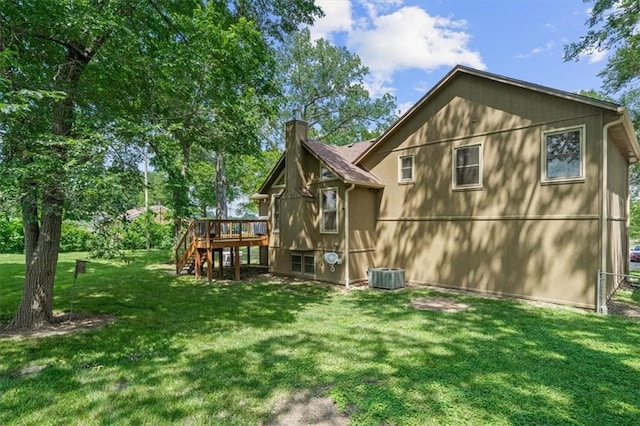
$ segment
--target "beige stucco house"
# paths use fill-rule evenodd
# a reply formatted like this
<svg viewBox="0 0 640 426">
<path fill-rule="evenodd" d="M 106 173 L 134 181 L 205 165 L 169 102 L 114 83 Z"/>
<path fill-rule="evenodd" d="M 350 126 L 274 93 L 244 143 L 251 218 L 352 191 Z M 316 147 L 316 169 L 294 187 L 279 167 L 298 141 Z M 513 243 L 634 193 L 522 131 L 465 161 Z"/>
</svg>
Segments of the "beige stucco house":
<svg viewBox="0 0 640 426">
<path fill-rule="evenodd" d="M 342 147 L 330 146 L 307 139 L 307 124 L 296 119 L 287 124 L 286 151 L 256 195 L 261 214 L 269 216 L 272 230 L 268 252 L 270 270 L 276 273 L 306 277 L 345 285 L 366 280 L 369 267 L 403 268 L 409 282 L 548 301 L 595 309 L 598 270 L 616 273 L 627 272 L 629 165 L 638 161 L 640 150 L 628 112 L 618 105 L 464 67 L 458 65 L 379 138 Z M 327 252 L 337 252 L 343 261 L 332 268 L 322 257 Z M 606 293 L 611 294 L 617 283 L 613 278 L 606 283 Z"/>
</svg>

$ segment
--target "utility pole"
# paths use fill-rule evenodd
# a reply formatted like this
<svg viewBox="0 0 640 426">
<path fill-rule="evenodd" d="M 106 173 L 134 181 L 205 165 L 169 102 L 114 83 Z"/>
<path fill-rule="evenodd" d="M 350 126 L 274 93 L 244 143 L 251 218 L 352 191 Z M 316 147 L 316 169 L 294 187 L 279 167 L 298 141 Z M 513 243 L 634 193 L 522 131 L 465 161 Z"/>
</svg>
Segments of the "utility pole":
<svg viewBox="0 0 640 426">
<path fill-rule="evenodd" d="M 148 170 L 148 145 L 145 144 L 144 159 L 144 187 L 145 209 L 145 219 L 146 241 L 146 249 L 150 251 L 150 246 L 149 217 L 149 193 Z"/>
</svg>

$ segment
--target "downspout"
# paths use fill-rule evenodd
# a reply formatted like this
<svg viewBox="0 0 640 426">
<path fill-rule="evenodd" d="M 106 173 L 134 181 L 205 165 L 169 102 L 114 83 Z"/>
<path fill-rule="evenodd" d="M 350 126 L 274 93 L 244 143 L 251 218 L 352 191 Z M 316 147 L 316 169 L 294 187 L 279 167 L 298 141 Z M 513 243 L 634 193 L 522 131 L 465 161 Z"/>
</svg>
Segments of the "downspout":
<svg viewBox="0 0 640 426">
<path fill-rule="evenodd" d="M 600 273 L 607 273 L 608 239 L 608 193 L 607 189 L 608 183 L 608 132 L 609 128 L 623 123 L 624 115 L 620 113 L 620 118 L 603 126 L 602 149 L 602 184 L 601 217 L 601 260 Z M 601 288 L 597 288 L 596 307 L 598 313 L 602 313 L 603 307 L 603 302 L 606 297 L 603 297 L 606 292 L 606 278 L 603 283 L 598 276 L 598 280 Z"/>
<path fill-rule="evenodd" d="M 355 184 L 351 184 L 351 186 L 345 190 L 345 225 L 344 229 L 345 235 L 345 253 L 344 257 L 345 271 L 345 285 L 346 289 L 350 289 L 350 244 L 349 207 L 349 192 L 355 188 Z"/>
</svg>

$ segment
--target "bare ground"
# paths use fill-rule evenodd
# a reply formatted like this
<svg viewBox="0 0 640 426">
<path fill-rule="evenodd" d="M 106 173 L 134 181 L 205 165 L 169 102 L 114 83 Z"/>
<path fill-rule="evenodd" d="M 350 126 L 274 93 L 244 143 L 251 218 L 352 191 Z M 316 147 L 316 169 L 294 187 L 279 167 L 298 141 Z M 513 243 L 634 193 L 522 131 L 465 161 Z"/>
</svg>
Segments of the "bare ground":
<svg viewBox="0 0 640 426">
<path fill-rule="evenodd" d="M 76 314 L 55 314 L 53 323 L 45 324 L 33 329 L 17 329 L 7 330 L 4 326 L 0 326 L 0 339 L 5 338 L 16 338 L 33 337 L 38 338 L 42 337 L 66 335 L 82 331 L 97 329 L 107 324 L 112 324 L 115 320 L 115 315 L 107 315 L 85 314 L 80 313 Z"/>
</svg>

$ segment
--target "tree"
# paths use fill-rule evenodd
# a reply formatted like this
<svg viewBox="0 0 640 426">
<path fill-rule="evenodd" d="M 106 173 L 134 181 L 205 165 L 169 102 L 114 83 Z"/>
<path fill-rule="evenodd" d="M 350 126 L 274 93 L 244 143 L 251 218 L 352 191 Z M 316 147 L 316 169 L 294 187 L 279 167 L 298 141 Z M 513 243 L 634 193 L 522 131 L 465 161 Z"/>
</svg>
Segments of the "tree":
<svg viewBox="0 0 640 426">
<path fill-rule="evenodd" d="M 162 55 L 171 55 L 171 49 L 188 50 L 191 35 L 206 37 L 196 31 L 214 29 L 226 45 L 216 49 L 223 57 L 225 48 L 242 48 L 253 40 L 259 41 L 263 30 L 275 35 L 281 29 L 303 22 L 310 23 L 318 10 L 311 0 L 271 2 L 241 0 L 222 2 L 187 0 L 179 2 L 133 2 L 122 0 L 103 1 L 39 0 L 28 2 L 0 0 L 0 74 L 13 93 L 24 94 L 62 93 L 57 98 L 34 96 L 26 102 L 26 112 L 2 125 L 0 174 L 10 180 L 8 187 L 21 207 L 25 239 L 26 277 L 21 301 L 9 328 L 33 327 L 53 319 L 53 285 L 59 249 L 62 219 L 71 201 L 70 193 L 89 187 L 107 171 L 124 178 L 140 175 L 132 172 L 140 158 L 136 145 L 151 132 L 140 132 L 139 126 L 150 128 L 159 122 L 170 123 L 171 111 L 165 109 L 149 117 L 149 100 L 170 98 L 171 77 L 179 73 L 181 67 L 203 68 L 197 63 L 180 64 L 170 61 L 166 66 Z M 197 127 L 186 125 L 192 119 L 201 121 L 219 117 L 195 108 L 191 115 L 174 127 L 167 126 L 170 135 L 186 147 Z M 242 107 L 236 104 L 238 87 L 224 79 L 211 81 L 210 86 L 217 89 L 218 111 L 226 112 Z M 221 60 L 210 64 L 220 70 L 214 75 L 234 78 L 239 61 L 228 64 Z M 242 57 L 257 63 L 253 70 L 260 68 L 260 58 L 250 54 Z M 230 125 L 237 122 L 216 119 L 216 123 Z M 172 80 L 179 87 L 185 87 L 185 80 Z M 239 99 L 246 99 L 250 95 L 243 91 Z M 240 29 L 250 38 L 238 37 Z M 211 69 L 200 70 L 205 75 Z M 3 101 L 1 105 L 15 105 Z M 129 131 L 131 138 L 123 137 Z"/>
<path fill-rule="evenodd" d="M 614 95 L 619 98 L 621 103 L 628 108 L 636 129 L 640 129 L 640 88 L 637 83 L 640 76 L 640 22 L 640 3 L 636 0 L 584 0 L 594 3 L 590 16 L 586 23 L 588 29 L 587 34 L 578 41 L 565 46 L 565 60 L 578 60 L 584 55 L 599 51 L 612 51 L 606 65 L 599 75 L 603 78 L 603 87 L 607 95 Z M 633 198 L 640 198 L 640 169 L 637 165 L 632 167 L 630 176 L 631 190 Z"/>
<path fill-rule="evenodd" d="M 366 89 L 364 81 L 369 71 L 361 62 L 360 58 L 343 47 L 338 47 L 323 39 L 312 41 L 308 30 L 302 30 L 287 37 L 278 49 L 277 56 L 279 85 L 281 89 L 280 96 L 275 100 L 278 106 L 277 114 L 263 130 L 265 145 L 261 155 L 252 159 L 240 157 L 230 163 L 230 181 L 243 182 L 234 190 L 246 195 L 252 193 L 278 160 L 282 146 L 284 124 L 293 118 L 294 110 L 301 110 L 304 119 L 310 123 L 310 136 L 326 143 L 341 145 L 374 138 L 382 133 L 396 118 L 396 100 L 388 93 L 374 100 Z M 244 205 L 241 210 L 246 214 L 255 206 Z"/>
<path fill-rule="evenodd" d="M 368 68 L 362 65 L 360 58 L 343 47 L 338 47 L 323 39 L 312 41 L 308 30 L 302 30 L 286 40 L 278 55 L 279 73 L 282 82 L 284 99 L 280 106 L 277 128 L 282 128 L 284 123 L 293 117 L 293 111 L 301 109 L 303 118 L 310 124 L 310 136 L 326 143 L 343 145 L 376 137 L 396 119 L 396 109 L 395 98 L 388 93 L 374 100 L 367 91 L 364 81 L 369 72 Z"/>
<path fill-rule="evenodd" d="M 590 17 L 587 21 L 588 33 L 578 41 L 565 46 L 565 60 L 578 60 L 584 55 L 603 50 L 612 51 L 606 66 L 600 74 L 604 80 L 604 87 L 607 92 L 616 92 L 624 88 L 635 85 L 640 74 L 640 34 L 637 29 L 640 24 L 640 3 L 636 0 L 595 0 L 592 8 Z M 585 0 L 591 2 L 594 0 Z"/>
</svg>

